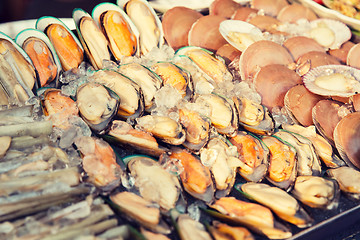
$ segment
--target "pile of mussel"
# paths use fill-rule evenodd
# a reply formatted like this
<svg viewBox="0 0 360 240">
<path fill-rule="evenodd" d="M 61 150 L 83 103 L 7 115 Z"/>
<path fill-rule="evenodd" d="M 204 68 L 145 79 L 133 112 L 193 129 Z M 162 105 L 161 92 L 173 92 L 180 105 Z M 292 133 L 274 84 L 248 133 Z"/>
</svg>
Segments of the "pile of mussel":
<svg viewBox="0 0 360 240">
<path fill-rule="evenodd" d="M 179 6 L 158 15 L 146 0 L 118 0 L 117 4 L 103 2 L 96 6 L 90 14 L 81 9 L 74 9 L 72 16 L 77 29 L 71 30 L 56 17 L 45 16 L 37 20 L 35 29 L 25 29 L 13 39 L 0 32 L 0 237 L 7 239 L 114 239 L 253 239 L 258 238 L 285 239 L 316 223 L 311 209 L 317 208 L 324 212 L 335 212 L 341 198 L 347 198 L 356 203 L 360 197 L 360 158 L 359 151 L 360 116 L 359 109 L 360 75 L 359 44 L 355 43 L 350 27 L 336 20 L 318 18 L 312 10 L 292 1 L 280 0 L 254 0 L 250 1 L 214 0 L 206 13 Z"/>
</svg>

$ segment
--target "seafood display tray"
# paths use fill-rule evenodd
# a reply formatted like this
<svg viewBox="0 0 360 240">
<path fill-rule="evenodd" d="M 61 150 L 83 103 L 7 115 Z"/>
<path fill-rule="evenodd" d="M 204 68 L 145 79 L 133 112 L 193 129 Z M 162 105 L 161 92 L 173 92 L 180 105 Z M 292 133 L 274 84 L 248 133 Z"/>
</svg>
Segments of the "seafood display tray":
<svg viewBox="0 0 360 240">
<path fill-rule="evenodd" d="M 360 221 L 360 205 L 358 201 L 349 198 L 342 193 L 339 199 L 339 203 L 338 208 L 331 210 L 311 208 L 305 205 L 302 205 L 314 220 L 313 226 L 302 229 L 288 223 L 283 222 L 290 227 L 293 234 L 293 236 L 287 240 L 292 240 L 329 239 L 337 239 L 333 236 L 337 235 L 348 228 L 353 224 Z M 235 189 L 235 185 L 246 183 L 246 181 L 237 177 L 233 190 L 231 191 L 229 195 L 241 200 L 248 201 L 248 199 Z M 111 145 L 118 155 L 121 158 L 137 153 L 122 149 L 115 145 Z M 200 221 L 205 223 L 215 219 L 208 216 L 206 213 L 202 212 Z M 188 205 L 195 203 L 197 200 L 186 193 Z M 256 240 L 268 240 L 266 237 L 253 233 Z M 170 239 L 178 239 L 173 232 Z M 267 184 L 271 184 L 266 180 L 262 181 Z"/>
</svg>

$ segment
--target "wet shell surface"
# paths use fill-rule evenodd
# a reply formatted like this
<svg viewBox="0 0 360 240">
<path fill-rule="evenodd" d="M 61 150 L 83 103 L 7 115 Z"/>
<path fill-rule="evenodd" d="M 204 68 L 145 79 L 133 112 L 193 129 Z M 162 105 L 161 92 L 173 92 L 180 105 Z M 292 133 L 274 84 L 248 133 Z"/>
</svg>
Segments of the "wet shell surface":
<svg viewBox="0 0 360 240">
<path fill-rule="evenodd" d="M 289 3 L 285 0 L 270 0 L 272 1 L 266 0 L 252 0 L 251 2 L 251 6 L 256 9 L 263 10 L 266 15 L 275 16 L 279 14 L 280 10 L 289 5 Z"/>
<path fill-rule="evenodd" d="M 360 43 L 353 45 L 348 52 L 346 59 L 346 64 L 349 66 L 354 67 L 360 69 L 360 60 L 359 62 L 360 54 Z"/>
<path fill-rule="evenodd" d="M 305 19 L 309 21 L 310 21 L 314 20 L 318 18 L 314 11 L 313 11 L 309 8 L 302 5 L 301 4 L 293 3 L 293 4 L 283 7 L 280 11 L 277 16 L 277 19 L 283 22 L 294 23 L 301 19 Z"/>
<path fill-rule="evenodd" d="M 292 55 L 294 59 L 294 60 L 298 60 L 299 58 L 300 57 L 306 53 L 313 51 L 323 52 L 325 53 L 326 51 L 324 47 L 323 47 L 313 39 L 303 36 L 293 36 L 295 37 L 288 38 L 283 44 L 283 46 L 287 48 L 288 50 Z"/>
<path fill-rule="evenodd" d="M 240 51 L 244 51 L 248 46 L 257 41 L 265 39 L 264 38 L 260 29 L 249 23 L 243 21 L 237 20 L 226 20 L 220 23 L 219 30 L 221 34 L 226 40 L 229 43 Z"/>
<path fill-rule="evenodd" d="M 303 77 L 303 81 L 307 89 L 313 93 L 325 96 L 333 96 L 348 97 L 360 92 L 360 71 L 354 68 L 348 66 L 342 65 L 328 65 L 326 66 L 320 66 L 311 70 Z"/>
<path fill-rule="evenodd" d="M 257 13 L 259 11 L 257 10 L 249 7 L 243 6 L 235 11 L 234 15 L 232 17 L 233 20 L 236 20 L 247 21 L 248 18 L 252 15 Z"/>
<path fill-rule="evenodd" d="M 230 19 L 236 10 L 242 8 L 242 5 L 235 1 L 231 0 L 214 0 L 209 7 L 209 14 L 212 15 L 216 15 L 224 17 Z"/>
</svg>

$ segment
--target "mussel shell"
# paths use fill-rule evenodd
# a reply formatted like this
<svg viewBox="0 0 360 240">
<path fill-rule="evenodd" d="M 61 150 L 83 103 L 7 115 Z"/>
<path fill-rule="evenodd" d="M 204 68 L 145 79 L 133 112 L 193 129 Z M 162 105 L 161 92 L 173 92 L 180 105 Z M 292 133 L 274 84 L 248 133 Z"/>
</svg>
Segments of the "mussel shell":
<svg viewBox="0 0 360 240">
<path fill-rule="evenodd" d="M 359 156 L 360 148 L 359 144 L 360 138 L 360 112 L 355 112 L 349 114 L 339 121 L 334 130 L 334 141 L 337 149 L 339 153 L 346 163 L 351 166 L 355 166 L 360 169 L 360 154 Z"/>
<path fill-rule="evenodd" d="M 33 29 L 26 29 L 17 34 L 15 39 L 16 43 L 25 48 L 24 44 L 26 44 L 27 40 L 31 38 L 35 39 L 31 41 L 36 41 L 40 42 L 34 45 L 33 51 L 39 54 L 43 53 L 44 55 L 49 49 L 51 56 L 48 56 L 47 64 L 49 65 L 41 66 L 42 61 L 39 59 L 36 67 L 34 68 L 40 73 L 41 69 L 37 69 L 36 68 L 48 68 L 51 72 L 56 66 L 56 73 L 55 78 L 43 79 L 46 81 L 41 82 L 40 75 L 39 75 L 40 86 L 42 87 L 53 80 L 57 80 L 62 69 L 61 63 L 53 46 L 46 34 L 45 34 L 39 30 Z M 48 47 L 48 50 L 44 49 Z M 42 44 L 44 42 L 45 46 Z M 35 62 L 32 63 L 35 64 Z"/>
<path fill-rule="evenodd" d="M 72 68 L 77 68 L 84 58 L 83 54 L 84 50 L 79 39 L 75 35 L 60 19 L 53 17 L 47 16 L 39 18 L 36 22 L 35 27 L 41 31 L 43 31 L 48 37 L 57 53 L 58 56 L 61 62 L 62 67 L 64 71 L 70 70 Z M 65 37 L 69 38 L 68 40 L 70 45 L 74 48 L 76 44 L 76 49 L 69 49 L 68 45 L 61 46 L 61 41 L 59 44 L 54 38 L 49 31 L 54 26 L 63 30 L 57 30 L 56 33 L 61 36 L 61 40 L 65 40 Z M 69 52 L 73 54 L 70 60 L 66 58 L 68 58 L 68 54 Z M 65 53 L 61 52 L 65 50 Z"/>
<path fill-rule="evenodd" d="M 164 33 L 164 36 L 168 44 L 175 50 L 188 45 L 188 34 L 193 23 L 197 21 L 200 17 L 204 16 L 200 12 L 186 7 L 174 7 L 166 11 L 162 17 L 162 25 Z"/>
<path fill-rule="evenodd" d="M 117 112 L 120 100 L 116 93 L 100 84 L 96 83 L 89 82 L 81 85 L 77 90 L 76 97 L 80 115 L 93 131 L 99 133 L 107 129 L 110 123 L 115 116 Z"/>
<path fill-rule="evenodd" d="M 112 3 L 101 3 L 94 7 L 91 15 L 99 27 L 100 27 L 107 38 L 108 39 L 110 48 L 115 59 L 120 60 L 122 56 L 130 56 L 134 55 L 138 56 L 140 55 L 139 42 L 139 32 L 135 25 L 126 13 L 118 6 Z M 118 35 L 110 35 L 113 34 L 107 26 L 109 20 L 107 18 L 107 14 L 111 11 L 112 13 L 112 20 L 115 25 L 122 28 L 124 32 Z M 125 46 L 117 44 L 126 42 L 124 41 L 128 41 Z"/>
<path fill-rule="evenodd" d="M 342 166 L 342 167 L 327 170 L 327 174 L 338 182 L 341 191 L 351 198 L 356 200 L 360 200 L 360 184 L 359 186 L 360 173 L 359 171 L 351 167 L 346 166 Z"/>
</svg>

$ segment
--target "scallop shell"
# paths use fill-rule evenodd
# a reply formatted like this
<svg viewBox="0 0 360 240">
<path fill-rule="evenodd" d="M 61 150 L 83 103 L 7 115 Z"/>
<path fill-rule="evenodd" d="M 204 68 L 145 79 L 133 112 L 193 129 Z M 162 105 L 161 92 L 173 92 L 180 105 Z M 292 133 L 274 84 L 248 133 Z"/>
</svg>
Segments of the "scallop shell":
<svg viewBox="0 0 360 240">
<path fill-rule="evenodd" d="M 335 49 L 339 48 L 342 44 L 350 39 L 352 34 L 350 29 L 343 23 L 339 21 L 331 19 L 327 19 L 321 18 L 323 19 L 317 19 L 310 22 L 311 28 L 310 32 L 307 33 L 308 36 L 315 39 L 319 44 L 323 46 L 331 49 Z"/>
<path fill-rule="evenodd" d="M 251 24 L 244 21 L 236 20 L 226 20 L 220 23 L 219 30 L 221 34 L 225 39 L 229 43 L 240 51 L 244 51 L 248 46 L 255 42 L 260 40 L 264 40 L 264 38 L 261 30 L 255 26 Z"/>
<path fill-rule="evenodd" d="M 303 77 L 303 81 L 307 89 L 312 92 L 319 95 L 328 96 L 332 96 L 349 97 L 359 92 L 360 92 L 360 71 L 352 67 L 347 66 L 343 65 L 326 65 L 317 67 L 311 70 Z M 325 77 L 327 76 L 333 76 L 331 77 Z"/>
</svg>

